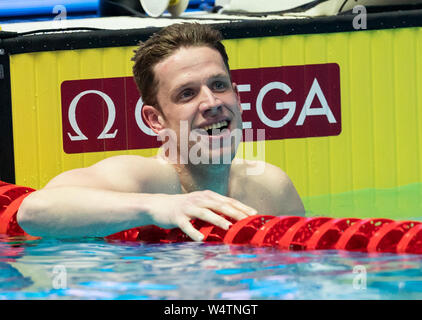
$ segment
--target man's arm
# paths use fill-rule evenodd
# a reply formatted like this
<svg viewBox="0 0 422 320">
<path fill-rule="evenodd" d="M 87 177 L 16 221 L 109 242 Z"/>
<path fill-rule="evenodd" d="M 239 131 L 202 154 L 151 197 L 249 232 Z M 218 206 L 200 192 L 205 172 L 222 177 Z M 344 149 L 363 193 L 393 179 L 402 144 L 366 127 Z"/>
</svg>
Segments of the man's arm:
<svg viewBox="0 0 422 320">
<path fill-rule="evenodd" d="M 152 199 L 148 199 L 146 194 L 140 194 L 112 191 L 103 189 L 80 186 L 65 186 L 45 189 L 34 192 L 25 198 L 17 214 L 17 220 L 20 226 L 28 233 L 35 236 L 64 238 L 63 237 L 105 236 L 134 227 L 150 224 L 147 213 L 147 203 Z"/>
<path fill-rule="evenodd" d="M 148 158 L 139 157 L 135 160 L 129 156 L 108 158 L 91 167 L 72 170 L 61 174 L 48 183 L 43 189 L 31 193 L 23 202 L 18 212 L 17 219 L 20 226 L 28 233 L 35 236 L 70 237 L 96 236 L 101 237 L 135 227 L 152 224 L 164 227 L 179 227 L 194 240 L 202 240 L 202 234 L 197 230 L 193 228 L 189 220 L 193 218 L 198 218 L 227 229 L 230 222 L 214 212 L 220 212 L 237 220 L 254 213 L 252 209 L 232 199 L 221 196 L 210 191 L 204 191 L 187 194 L 174 194 L 178 191 L 167 189 L 160 193 L 157 186 L 149 176 L 153 172 L 156 176 L 156 181 L 168 178 L 168 172 L 161 167 L 157 167 L 157 162 Z M 134 171 L 134 167 L 143 169 Z"/>
<path fill-rule="evenodd" d="M 138 163 L 147 169 L 153 164 L 141 157 L 137 158 L 128 156 L 108 158 L 89 167 L 76 169 L 64 172 L 54 178 L 42 189 L 31 193 L 23 202 L 17 214 L 17 220 L 19 224 L 27 233 L 37 236 L 69 237 L 92 236 L 105 236 L 131 227 L 134 223 L 140 226 L 146 224 L 147 215 L 139 215 L 139 212 L 147 211 L 142 202 L 143 195 L 135 193 L 141 191 L 141 185 L 136 181 L 143 181 L 142 177 L 134 177 L 132 167 Z M 120 168 L 127 167 L 126 172 Z"/>
</svg>

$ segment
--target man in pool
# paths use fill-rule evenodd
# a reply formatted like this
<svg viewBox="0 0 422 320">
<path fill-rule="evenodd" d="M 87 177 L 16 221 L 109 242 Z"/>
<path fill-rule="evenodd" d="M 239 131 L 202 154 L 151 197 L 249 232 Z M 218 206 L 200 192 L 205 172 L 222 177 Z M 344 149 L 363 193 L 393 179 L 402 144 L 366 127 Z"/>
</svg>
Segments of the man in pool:
<svg viewBox="0 0 422 320">
<path fill-rule="evenodd" d="M 151 129 L 161 137 L 168 137 L 166 150 L 162 146 L 157 156 L 151 158 L 129 155 L 110 157 L 89 167 L 70 170 L 55 177 L 42 189 L 32 193 L 24 200 L 17 214 L 17 222 L 30 235 L 45 237 L 104 237 L 123 230 L 146 225 L 155 225 L 165 228 L 178 227 L 195 241 L 202 241 L 203 235 L 191 225 L 191 219 L 200 219 L 228 230 L 231 223 L 227 218 L 239 220 L 258 213 L 276 215 L 304 215 L 304 208 L 300 198 L 290 179 L 280 168 L 263 162 L 249 161 L 238 161 L 234 159 L 238 143 L 227 137 L 241 129 L 242 123 L 240 102 L 236 84 L 231 81 L 227 55 L 219 32 L 205 25 L 184 23 L 172 25 L 162 29 L 139 47 L 134 56 L 134 77 L 143 99 L 143 115 Z M 199 148 L 202 159 L 230 159 L 225 161 L 192 161 L 191 157 L 193 148 Z M 200 142 L 187 142 L 187 152 L 183 152 L 182 146 L 188 137 L 183 132 L 196 135 Z M 261 174 L 248 174 L 249 170 L 262 165 Z M 178 157 L 168 157 L 171 147 L 176 151 Z M 221 143 L 224 139 L 230 143 Z"/>
</svg>

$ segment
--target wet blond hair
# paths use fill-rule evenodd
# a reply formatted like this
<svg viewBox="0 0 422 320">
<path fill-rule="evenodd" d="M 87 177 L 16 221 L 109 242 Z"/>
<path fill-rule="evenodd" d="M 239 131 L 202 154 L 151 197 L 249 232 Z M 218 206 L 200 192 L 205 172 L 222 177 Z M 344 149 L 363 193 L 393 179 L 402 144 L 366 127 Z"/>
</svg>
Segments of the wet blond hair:
<svg viewBox="0 0 422 320">
<path fill-rule="evenodd" d="M 160 62 L 170 56 L 179 49 L 183 47 L 195 47 L 206 46 L 216 50 L 220 53 L 230 77 L 230 71 L 228 61 L 228 56 L 224 46 L 221 42 L 223 38 L 221 33 L 207 25 L 196 23 L 178 23 L 166 27 L 155 33 L 145 42 L 140 42 L 132 61 L 134 61 L 133 72 L 135 82 L 141 94 L 144 103 L 153 106 L 161 111 L 157 101 L 158 83 L 154 73 L 154 67 Z"/>
</svg>

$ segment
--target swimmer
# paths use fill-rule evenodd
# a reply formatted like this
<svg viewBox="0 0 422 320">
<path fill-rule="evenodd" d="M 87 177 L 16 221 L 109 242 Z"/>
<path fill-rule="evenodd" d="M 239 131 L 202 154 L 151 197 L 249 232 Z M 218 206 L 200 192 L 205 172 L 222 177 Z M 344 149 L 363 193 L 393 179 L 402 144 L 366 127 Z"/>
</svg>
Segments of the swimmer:
<svg viewBox="0 0 422 320">
<path fill-rule="evenodd" d="M 227 230 L 231 224 L 230 219 L 239 220 L 258 213 L 276 215 L 304 215 L 304 206 L 290 178 L 278 167 L 264 162 L 258 163 L 264 167 L 260 174 L 248 174 L 248 170 L 257 165 L 255 161 L 237 161 L 235 157 L 238 144 L 232 141 L 228 144 L 220 143 L 227 134 L 242 129 L 242 112 L 237 86 L 231 79 L 227 57 L 220 32 L 206 25 L 191 23 L 181 23 L 165 27 L 139 46 L 135 52 L 133 70 L 134 78 L 143 99 L 143 115 L 150 128 L 160 137 L 166 132 L 174 132 L 169 137 L 167 146 L 173 146 L 179 161 L 172 161 L 169 157 L 170 148 L 164 149 L 164 142 L 156 157 L 146 157 L 127 155 L 109 157 L 89 167 L 76 169 L 64 172 L 55 177 L 43 188 L 30 194 L 23 202 L 17 214 L 17 221 L 26 232 L 34 236 L 59 238 L 94 237 L 104 237 L 124 230 L 146 225 L 155 225 L 165 228 L 178 227 L 195 241 L 202 241 L 203 235 L 189 223 L 193 219 L 200 219 Z M 181 154 L 191 155 L 193 148 L 198 148 L 192 141 L 186 144 L 188 152 L 183 153 L 182 147 L 187 137 L 182 134 L 183 128 L 190 133 L 196 132 L 199 137 L 199 149 L 211 159 L 225 159 L 229 156 L 229 161 L 193 163 L 192 159 Z"/>
</svg>

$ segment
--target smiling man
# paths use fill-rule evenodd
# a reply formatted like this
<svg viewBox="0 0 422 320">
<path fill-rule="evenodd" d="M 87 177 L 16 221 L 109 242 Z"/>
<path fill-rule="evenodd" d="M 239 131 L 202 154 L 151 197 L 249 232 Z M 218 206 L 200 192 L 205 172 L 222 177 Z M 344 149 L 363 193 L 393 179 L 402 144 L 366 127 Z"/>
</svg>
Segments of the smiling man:
<svg viewBox="0 0 422 320">
<path fill-rule="evenodd" d="M 34 236 L 69 237 L 103 237 L 123 230 L 151 224 L 166 228 L 179 227 L 194 240 L 199 241 L 204 237 L 189 221 L 197 218 L 221 227 L 227 230 L 231 223 L 226 218 L 238 220 L 257 213 L 276 215 L 304 215 L 304 207 L 296 190 L 288 176 L 278 167 L 261 162 L 247 161 L 236 161 L 235 157 L 242 125 L 240 100 L 236 85 L 231 79 L 226 51 L 221 42 L 221 34 L 207 25 L 182 23 L 169 26 L 162 29 L 139 47 L 134 56 L 134 78 L 144 101 L 143 114 L 148 124 L 164 143 L 157 156 L 150 158 L 129 155 L 110 157 L 91 166 L 65 172 L 52 179 L 43 189 L 32 193 L 22 203 L 17 216 L 18 223 L 26 232 Z M 261 164 L 262 169 L 259 175 L 248 174 L 248 170 Z"/>
</svg>

